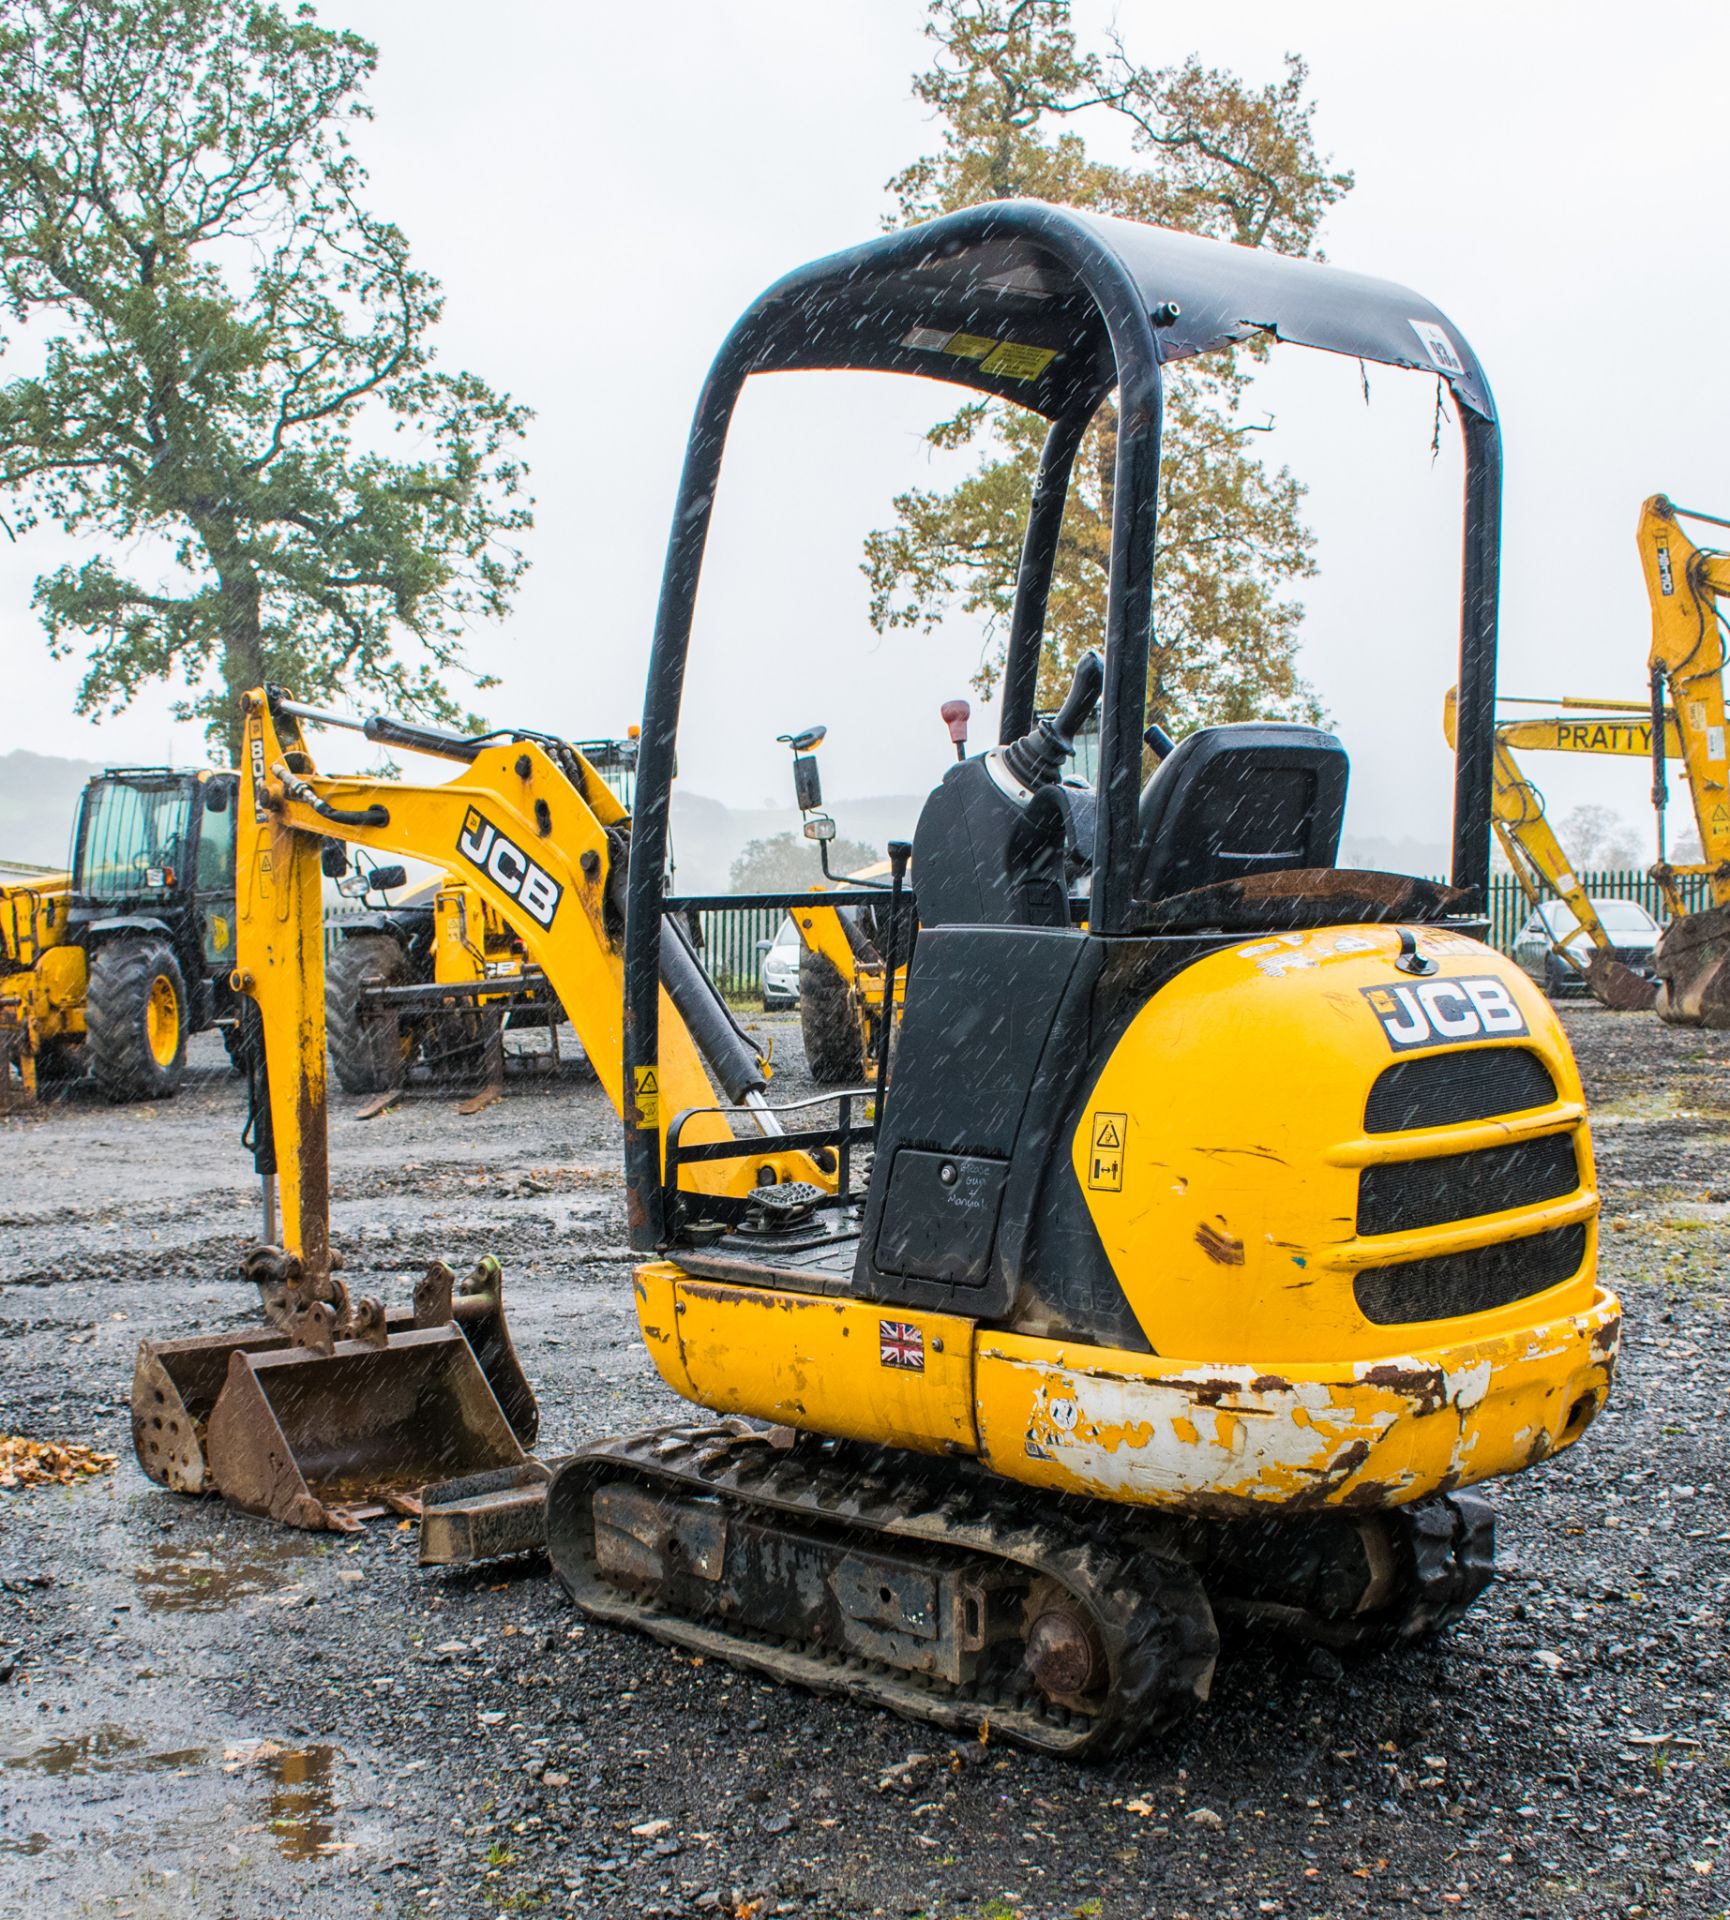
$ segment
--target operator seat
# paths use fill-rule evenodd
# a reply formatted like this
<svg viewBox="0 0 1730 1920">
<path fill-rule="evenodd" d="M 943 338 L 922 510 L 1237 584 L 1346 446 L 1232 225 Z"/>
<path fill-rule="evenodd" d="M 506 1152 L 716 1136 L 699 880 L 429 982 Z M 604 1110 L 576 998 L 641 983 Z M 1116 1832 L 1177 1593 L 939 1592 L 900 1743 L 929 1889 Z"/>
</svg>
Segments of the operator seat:
<svg viewBox="0 0 1730 1920">
<path fill-rule="evenodd" d="M 1259 873 L 1335 866 L 1348 782 L 1348 757 L 1333 734 L 1302 724 L 1254 722 L 1202 728 L 1189 735 L 1162 761 L 1144 787 L 1140 802 L 1135 897 L 1144 904 Z"/>
</svg>

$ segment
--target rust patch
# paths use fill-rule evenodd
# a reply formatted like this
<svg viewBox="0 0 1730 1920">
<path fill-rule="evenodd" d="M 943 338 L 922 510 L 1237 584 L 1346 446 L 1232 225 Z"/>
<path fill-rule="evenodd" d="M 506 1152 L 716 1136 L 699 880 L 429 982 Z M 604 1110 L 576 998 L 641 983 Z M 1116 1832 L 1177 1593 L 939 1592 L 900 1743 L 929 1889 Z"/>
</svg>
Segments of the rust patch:
<svg viewBox="0 0 1730 1920">
<path fill-rule="evenodd" d="M 1241 1394 L 1245 1390 L 1242 1381 L 1222 1379 L 1177 1382 L 1197 1405 L 1205 1407 L 1216 1407 L 1225 1396 Z"/>
<path fill-rule="evenodd" d="M 1372 1480 L 1363 1482 L 1344 1493 L 1338 1503 L 1342 1507 L 1348 1509 L 1366 1508 L 1377 1509 L 1394 1504 L 1392 1498 L 1395 1489 L 1392 1483 Z"/>
<path fill-rule="evenodd" d="M 1415 1402 L 1414 1410 L 1421 1415 L 1437 1411 L 1446 1403 L 1446 1378 L 1439 1368 L 1404 1367 L 1393 1363 L 1382 1363 L 1366 1370 L 1360 1377 L 1364 1384 L 1381 1387 Z"/>
<path fill-rule="evenodd" d="M 1245 1249 L 1242 1240 L 1214 1226 L 1211 1222 L 1204 1221 L 1198 1225 L 1194 1237 L 1195 1243 L 1217 1264 L 1228 1266 L 1242 1266 L 1245 1262 Z"/>
<path fill-rule="evenodd" d="M 1249 1383 L 1248 1391 L 1255 1393 L 1285 1393 L 1291 1391 L 1291 1383 L 1283 1377 L 1270 1374 L 1264 1374 L 1258 1376 Z"/>
</svg>

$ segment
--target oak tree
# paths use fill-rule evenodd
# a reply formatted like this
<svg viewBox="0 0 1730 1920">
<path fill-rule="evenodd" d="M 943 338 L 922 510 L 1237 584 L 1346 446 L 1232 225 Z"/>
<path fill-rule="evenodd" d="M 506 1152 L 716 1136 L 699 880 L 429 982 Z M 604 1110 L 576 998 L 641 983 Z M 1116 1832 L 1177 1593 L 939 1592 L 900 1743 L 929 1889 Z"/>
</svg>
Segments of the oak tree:
<svg viewBox="0 0 1730 1920">
<path fill-rule="evenodd" d="M 1313 253 L 1320 220 L 1353 184 L 1316 151 L 1304 62 L 1288 55 L 1282 79 L 1256 89 L 1193 56 L 1163 69 L 1138 65 L 1115 36 L 1102 51 L 1084 50 L 1071 26 L 1069 0 L 930 0 L 927 30 L 937 56 L 913 87 L 943 127 L 938 147 L 892 179 L 896 225 L 993 199 L 1030 197 L 1295 254 Z M 1314 570 L 1313 540 L 1301 516 L 1302 485 L 1258 458 L 1244 400 L 1259 348 L 1255 342 L 1168 368 L 1148 707 L 1172 730 L 1251 717 L 1316 718 L 1319 709 L 1295 662 L 1301 608 L 1289 589 Z M 977 684 L 989 693 L 1001 670 L 1015 575 L 1045 423 L 998 401 L 972 401 L 929 431 L 934 449 L 979 448 L 979 463 L 954 487 L 909 490 L 894 499 L 895 523 L 868 536 L 864 562 L 874 626 L 932 630 L 953 605 L 984 618 L 988 645 Z M 1103 405 L 1078 454 L 1062 527 L 1044 636 L 1040 699 L 1056 704 L 1079 654 L 1104 634 L 1116 412 Z M 1082 121 L 1127 132 L 1131 164 L 1101 159 L 1085 145 Z"/>
<path fill-rule="evenodd" d="M 202 718 L 213 744 L 236 745 L 239 692 L 265 681 L 286 684 L 305 697 L 365 696 L 429 718 L 459 718 L 446 677 L 463 668 L 462 637 L 474 619 L 502 614 L 525 565 L 514 539 L 531 521 L 517 450 L 527 411 L 471 373 L 439 368 L 431 339 L 442 308 L 439 284 L 413 264 L 405 235 L 366 205 L 367 176 L 350 143 L 377 55 L 366 40 L 262 0 L 0 0 L 0 325 L 0 523 L 14 539 L 47 522 L 89 542 L 89 558 L 42 575 L 33 596 L 54 653 L 86 652 L 80 711 L 115 712 L 153 681 L 179 685 L 178 716 Z"/>
</svg>

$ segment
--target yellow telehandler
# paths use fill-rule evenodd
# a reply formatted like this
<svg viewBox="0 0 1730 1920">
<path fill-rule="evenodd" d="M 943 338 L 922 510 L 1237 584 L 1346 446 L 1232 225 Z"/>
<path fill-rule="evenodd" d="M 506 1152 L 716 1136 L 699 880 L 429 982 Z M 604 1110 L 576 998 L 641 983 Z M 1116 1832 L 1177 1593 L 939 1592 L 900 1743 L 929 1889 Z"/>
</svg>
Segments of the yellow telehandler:
<svg viewBox="0 0 1730 1920">
<path fill-rule="evenodd" d="M 268 1476 L 241 1472 L 249 1421 L 277 1471 L 332 1435 L 305 1431 L 304 1402 L 347 1415 L 335 1486 L 403 1459 L 405 1430 L 445 1407 L 445 1463 L 510 1452 L 480 1393 L 448 1388 L 484 1369 L 451 1312 L 447 1274 L 409 1332 L 346 1293 L 330 1261 L 324 1168 L 318 853 L 328 839 L 454 853 L 540 961 L 566 1005 L 612 1006 L 611 1047 L 589 1048 L 625 1113 L 626 1200 L 640 1331 L 663 1380 L 710 1417 L 587 1445 L 551 1473 L 543 1523 L 553 1569 L 583 1610 L 707 1656 L 1061 1755 L 1123 1751 L 1207 1697 L 1224 1613 L 1342 1647 L 1413 1637 L 1452 1621 L 1492 1578 L 1492 1510 L 1467 1488 L 1532 1466 L 1582 1437 L 1610 1391 L 1621 1310 L 1596 1278 L 1597 1196 L 1579 1076 L 1549 1003 L 1481 938 L 1492 818 L 1500 445 L 1488 384 L 1458 329 L 1418 294 L 1356 274 L 1022 200 L 971 209 L 810 264 L 769 289 L 728 336 L 699 401 L 674 516 L 652 653 L 630 830 L 579 763 L 536 735 L 488 747 L 441 789 L 319 776 L 289 700 L 260 692 L 249 703 L 239 985 L 262 1017 L 283 1195 L 283 1243 L 254 1262 L 287 1357 L 234 1355 L 207 1431 L 219 1485 L 273 1511 Z M 800 368 L 924 375 L 1027 407 L 1050 422 L 1012 618 L 999 745 L 956 762 L 891 855 L 893 913 L 912 852 L 918 913 L 894 1083 L 869 1126 L 770 1106 L 760 1066 L 691 982 L 665 859 L 684 664 L 729 420 L 747 378 Z M 1164 364 L 1256 335 L 1407 368 L 1448 384 L 1466 445 L 1453 886 L 1335 865 L 1348 768 L 1338 740 L 1316 727 L 1254 723 L 1198 729 L 1168 753 L 1145 715 Z M 1033 716 L 1044 612 L 1070 467 L 1090 418 L 1114 394 L 1119 420 L 1106 629 L 1054 721 Z M 1065 785 L 1066 742 L 1099 709 L 1097 782 Z"/>
<path fill-rule="evenodd" d="M 0 886 L 0 1103 L 34 1100 L 39 1080 L 86 1077 L 106 1098 L 121 1102 L 172 1097 L 183 1082 L 187 1038 L 215 1026 L 234 1050 L 236 1008 L 229 982 L 233 966 L 233 772 L 143 767 L 110 769 L 89 779 L 80 799 L 69 869 Z"/>
</svg>

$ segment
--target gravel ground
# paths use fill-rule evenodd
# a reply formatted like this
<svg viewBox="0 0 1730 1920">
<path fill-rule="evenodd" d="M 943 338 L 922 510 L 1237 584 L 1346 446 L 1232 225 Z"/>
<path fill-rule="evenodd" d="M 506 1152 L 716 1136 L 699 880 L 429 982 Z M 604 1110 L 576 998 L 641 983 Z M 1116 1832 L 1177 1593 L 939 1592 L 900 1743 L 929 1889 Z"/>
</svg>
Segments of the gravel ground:
<svg viewBox="0 0 1730 1920">
<path fill-rule="evenodd" d="M 1730 1749 L 1726 1749 L 1726 1248 L 1730 1243 L 1730 1041 L 1586 1008 L 1566 1013 L 1593 1101 L 1606 1216 L 1605 1268 L 1628 1308 L 1623 1365 L 1611 1407 L 1582 1446 L 1499 1490 L 1501 1579 L 1463 1622 L 1423 1649 L 1346 1665 L 1258 1639 L 1227 1644 L 1211 1705 L 1177 1737 L 1110 1767 L 1074 1767 L 939 1736 L 877 1713 L 769 1686 L 611 1630 L 583 1627 L 540 1565 L 445 1575 L 417 1570 L 412 1532 L 382 1523 L 355 1540 L 293 1534 L 154 1488 L 133 1464 L 124 1405 L 136 1338 L 243 1324 L 251 1300 L 230 1274 L 256 1223 L 237 1088 L 202 1041 L 204 1074 L 172 1104 L 111 1110 L 76 1095 L 0 1123 L 0 1428 L 114 1450 L 119 1470 L 73 1489 L 0 1495 L 0 1912 L 25 1916 L 665 1915 L 964 1916 L 970 1920 L 1382 1913 L 1718 1915 L 1730 1902 Z M 624 1258 L 615 1121 L 593 1082 L 526 1083 L 473 1120 L 431 1092 L 364 1123 L 341 1101 L 333 1123 L 336 1234 L 360 1288 L 403 1300 L 425 1260 L 502 1256 L 516 1341 L 541 1395 L 548 1448 L 681 1414 L 637 1346 Z M 798 1068 L 797 1018 L 771 1017 L 781 1059 Z"/>
</svg>

